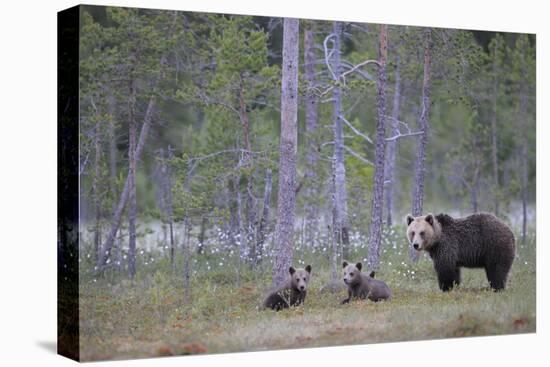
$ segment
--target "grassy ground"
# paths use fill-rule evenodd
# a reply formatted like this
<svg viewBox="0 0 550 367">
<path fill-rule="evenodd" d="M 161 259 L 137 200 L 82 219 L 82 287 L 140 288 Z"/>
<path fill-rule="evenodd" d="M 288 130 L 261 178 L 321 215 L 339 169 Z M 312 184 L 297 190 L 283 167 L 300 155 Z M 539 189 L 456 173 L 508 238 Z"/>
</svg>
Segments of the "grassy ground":
<svg viewBox="0 0 550 367">
<path fill-rule="evenodd" d="M 160 267 L 153 271 L 145 272 L 135 281 L 106 279 L 80 279 L 81 356 L 82 360 L 120 359 L 168 355 L 246 351 L 340 345 L 531 332 L 535 332 L 535 241 L 533 237 L 526 246 L 520 246 L 505 292 L 495 293 L 488 290 L 483 270 L 464 269 L 463 274 L 463 286 L 447 294 L 439 291 L 431 262 L 426 256 L 417 264 L 408 264 L 406 251 L 387 251 L 383 257 L 382 269 L 376 277 L 386 281 L 394 293 L 392 301 L 377 303 L 366 301 L 356 301 L 346 305 L 339 305 L 345 295 L 345 290 L 337 294 L 321 293 L 320 289 L 329 279 L 328 267 L 318 269 L 313 258 L 309 259 L 314 268 L 305 306 L 278 312 L 260 310 L 259 306 L 269 283 L 268 271 L 262 275 L 242 273 L 240 286 L 235 286 L 233 270 L 198 273 L 192 280 L 191 302 L 184 302 L 181 277 L 169 275 Z"/>
</svg>

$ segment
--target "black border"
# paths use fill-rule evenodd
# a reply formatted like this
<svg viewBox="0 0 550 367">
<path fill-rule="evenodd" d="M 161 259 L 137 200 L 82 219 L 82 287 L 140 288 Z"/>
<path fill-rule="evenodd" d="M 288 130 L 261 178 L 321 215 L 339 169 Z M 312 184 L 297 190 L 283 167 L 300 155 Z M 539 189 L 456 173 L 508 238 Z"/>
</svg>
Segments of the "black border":
<svg viewBox="0 0 550 367">
<path fill-rule="evenodd" d="M 57 160 L 58 168 L 57 182 L 58 186 L 57 196 L 58 230 L 57 250 L 58 258 L 57 283 L 58 290 L 57 329 L 57 354 L 79 361 L 80 357 L 79 338 L 79 280 L 78 276 L 79 266 L 78 262 L 79 256 L 79 204 L 78 200 L 79 184 L 78 170 L 79 166 L 79 130 L 78 126 L 79 106 L 79 41 L 80 5 L 58 12 L 57 20 L 58 98 L 58 126 L 57 130 L 58 144 Z"/>
</svg>

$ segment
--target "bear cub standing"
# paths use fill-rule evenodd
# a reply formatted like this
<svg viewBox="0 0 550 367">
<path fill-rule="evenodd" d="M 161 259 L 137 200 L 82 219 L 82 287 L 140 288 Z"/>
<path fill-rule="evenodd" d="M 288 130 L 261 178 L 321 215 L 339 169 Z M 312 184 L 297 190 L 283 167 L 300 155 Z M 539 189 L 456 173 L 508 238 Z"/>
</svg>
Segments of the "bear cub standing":
<svg viewBox="0 0 550 367">
<path fill-rule="evenodd" d="M 281 286 L 269 293 L 262 306 L 278 311 L 291 306 L 297 306 L 304 302 L 307 291 L 307 286 L 309 282 L 311 273 L 311 266 L 307 265 L 304 269 L 300 268 L 296 269 L 291 266 L 289 269 L 290 277 Z"/>
<path fill-rule="evenodd" d="M 503 222 L 492 214 L 484 213 L 480 213 L 461 218 L 453 218 L 446 214 L 419 216 L 420 217 L 407 216 L 407 237 L 413 248 L 418 251 L 427 251 L 432 259 L 437 274 L 440 290 L 448 291 L 461 282 L 461 267 L 472 268 L 484 268 L 490 285 L 493 290 L 498 291 L 505 289 L 507 277 L 515 256 L 515 238 L 510 228 Z"/>
<path fill-rule="evenodd" d="M 391 298 L 391 291 L 387 285 L 387 284 L 382 281 L 374 279 L 374 272 L 372 272 L 368 275 L 361 272 L 362 268 L 362 263 L 360 262 L 354 265 L 343 261 L 344 275 L 344 281 L 348 288 L 348 298 L 342 301 L 342 304 L 349 303 L 352 298 L 356 298 L 363 299 L 367 298 L 375 302 L 382 300 L 386 300 Z"/>
</svg>

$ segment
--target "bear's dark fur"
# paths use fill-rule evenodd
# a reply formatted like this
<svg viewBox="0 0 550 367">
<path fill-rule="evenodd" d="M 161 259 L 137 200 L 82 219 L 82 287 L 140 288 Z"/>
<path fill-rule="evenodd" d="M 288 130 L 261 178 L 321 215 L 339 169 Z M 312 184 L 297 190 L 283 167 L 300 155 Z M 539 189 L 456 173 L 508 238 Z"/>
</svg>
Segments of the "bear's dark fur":
<svg viewBox="0 0 550 367">
<path fill-rule="evenodd" d="M 473 268 L 484 268 L 490 285 L 493 290 L 498 291 L 505 289 L 508 274 L 515 257 L 515 238 L 510 228 L 503 222 L 492 214 L 486 213 L 479 213 L 462 218 L 453 218 L 446 214 L 420 216 L 420 217 L 407 216 L 407 236 L 414 249 L 419 251 L 424 250 L 428 252 L 433 261 L 437 275 L 440 289 L 444 291 L 448 291 L 461 282 L 460 267 Z"/>
<path fill-rule="evenodd" d="M 297 306 L 304 302 L 307 292 L 307 286 L 309 282 L 311 273 L 311 266 L 307 265 L 305 269 L 290 267 L 289 270 L 290 276 L 281 286 L 270 292 L 264 301 L 263 306 L 265 308 L 269 308 L 277 311 L 292 306 Z"/>
<path fill-rule="evenodd" d="M 361 272 L 362 268 L 362 263 L 350 264 L 344 261 L 343 263 L 344 273 L 344 281 L 348 288 L 348 298 L 342 301 L 342 304 L 349 303 L 352 298 L 356 298 L 363 299 L 367 298 L 375 302 L 382 300 L 386 300 L 391 298 L 391 292 L 387 284 L 382 281 L 374 279 L 374 271 L 368 275 Z"/>
</svg>

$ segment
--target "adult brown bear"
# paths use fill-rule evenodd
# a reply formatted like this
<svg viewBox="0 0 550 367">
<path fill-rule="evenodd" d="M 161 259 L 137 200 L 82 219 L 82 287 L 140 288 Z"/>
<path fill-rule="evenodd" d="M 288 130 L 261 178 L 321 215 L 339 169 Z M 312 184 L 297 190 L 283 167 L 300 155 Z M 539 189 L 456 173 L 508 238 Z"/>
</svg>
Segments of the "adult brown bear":
<svg viewBox="0 0 550 367">
<path fill-rule="evenodd" d="M 438 278 L 440 290 L 447 291 L 455 286 L 461 283 L 460 267 L 473 268 L 484 268 L 490 285 L 496 292 L 505 289 L 508 274 L 515 257 L 515 238 L 510 228 L 503 222 L 492 214 L 484 213 L 479 213 L 462 218 L 453 218 L 446 214 L 419 216 L 420 217 L 407 216 L 407 236 L 413 248 L 418 251 L 427 251 L 432 259 Z"/>
</svg>

